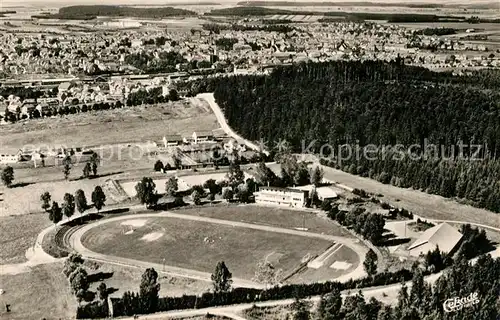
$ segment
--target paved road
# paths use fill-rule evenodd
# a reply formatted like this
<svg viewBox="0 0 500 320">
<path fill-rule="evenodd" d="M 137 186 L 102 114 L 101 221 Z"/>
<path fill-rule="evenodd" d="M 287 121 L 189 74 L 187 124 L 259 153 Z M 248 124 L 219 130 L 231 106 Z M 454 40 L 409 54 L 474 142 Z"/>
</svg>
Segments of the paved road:
<svg viewBox="0 0 500 320">
<path fill-rule="evenodd" d="M 159 213 L 147 213 L 116 217 L 93 223 L 85 226 L 79 229 L 70 236 L 69 240 L 69 244 L 73 249 L 81 254 L 88 259 L 133 267 L 143 268 L 154 267 L 157 271 L 167 273 L 173 276 L 183 277 L 206 281 L 211 281 L 211 274 L 206 272 L 147 262 L 102 254 L 94 252 L 86 248 L 81 242 L 81 238 L 85 232 L 97 226 L 107 223 L 130 219 L 153 218 L 161 217 L 182 219 L 202 222 L 219 224 L 229 226 L 246 228 L 264 231 L 287 234 L 320 239 L 341 243 L 354 250 L 357 254 L 360 262 L 364 260 L 367 249 L 356 241 L 357 239 L 328 235 L 296 230 L 234 221 L 223 220 L 205 217 L 187 215 L 170 212 L 163 212 Z M 344 275 L 334 280 L 341 281 L 346 281 L 352 278 L 355 279 L 363 277 L 365 274 L 362 263 L 359 263 L 357 267 L 349 273 Z M 262 288 L 262 285 L 254 282 L 243 279 L 233 278 L 234 286 L 247 287 Z"/>
<path fill-rule="evenodd" d="M 249 148 L 253 150 L 260 150 L 261 148 L 257 145 L 246 139 L 245 139 L 232 130 L 229 126 L 219 105 L 215 101 L 213 93 L 204 93 L 196 95 L 196 98 L 204 99 L 208 102 L 216 117 L 221 127 L 227 135 L 232 136 L 237 142 L 245 144 Z M 268 154 L 268 151 L 262 151 L 266 154 Z"/>
</svg>

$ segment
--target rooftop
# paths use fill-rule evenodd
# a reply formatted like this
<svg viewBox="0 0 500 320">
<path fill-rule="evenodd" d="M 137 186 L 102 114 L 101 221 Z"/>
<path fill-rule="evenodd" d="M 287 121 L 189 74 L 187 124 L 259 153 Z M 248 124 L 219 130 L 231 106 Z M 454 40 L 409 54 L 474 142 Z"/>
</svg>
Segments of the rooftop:
<svg viewBox="0 0 500 320">
<path fill-rule="evenodd" d="M 440 251 L 447 252 L 451 252 L 462 238 L 462 234 L 457 230 L 453 227 L 446 223 L 442 223 L 425 231 L 408 249 L 409 251 L 416 249 L 421 246 L 428 244 L 434 247 L 439 246 Z"/>
</svg>

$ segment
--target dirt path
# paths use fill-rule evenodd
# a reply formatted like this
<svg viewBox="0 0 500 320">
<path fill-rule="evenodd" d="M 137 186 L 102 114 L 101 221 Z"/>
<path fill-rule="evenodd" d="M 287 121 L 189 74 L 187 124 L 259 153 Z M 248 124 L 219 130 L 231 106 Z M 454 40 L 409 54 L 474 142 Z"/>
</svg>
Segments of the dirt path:
<svg viewBox="0 0 500 320">
<path fill-rule="evenodd" d="M 196 98 L 204 99 L 209 105 L 216 116 L 217 120 L 222 128 L 226 134 L 232 137 L 237 141 L 244 144 L 249 148 L 253 150 L 260 150 L 260 147 L 248 140 L 247 140 L 236 133 L 230 128 L 219 105 L 215 101 L 213 93 L 204 93 L 196 95 Z M 262 151 L 266 154 L 268 154 L 267 151 Z"/>
<path fill-rule="evenodd" d="M 354 270 L 347 274 L 341 276 L 334 280 L 341 281 L 346 281 L 352 278 L 355 279 L 363 277 L 365 274 L 362 263 L 368 250 L 363 245 L 359 244 L 359 240 L 348 238 L 315 233 L 262 225 L 195 216 L 186 215 L 169 212 L 163 212 L 159 213 L 147 213 L 124 216 L 98 221 L 92 224 L 84 226 L 71 235 L 69 242 L 70 246 L 85 257 L 93 260 L 122 265 L 142 268 L 153 267 L 157 270 L 175 276 L 195 279 L 205 281 L 211 281 L 211 274 L 194 270 L 130 259 L 102 254 L 94 252 L 86 248 L 81 242 L 81 238 L 85 232 L 97 226 L 110 222 L 131 219 L 137 219 L 155 217 L 162 217 L 173 218 L 218 224 L 235 227 L 239 227 L 271 232 L 302 236 L 304 237 L 317 238 L 329 241 L 341 243 L 354 250 L 357 254 L 360 262 Z M 235 286 L 263 288 L 263 286 L 252 281 L 234 278 L 233 281 Z"/>
</svg>

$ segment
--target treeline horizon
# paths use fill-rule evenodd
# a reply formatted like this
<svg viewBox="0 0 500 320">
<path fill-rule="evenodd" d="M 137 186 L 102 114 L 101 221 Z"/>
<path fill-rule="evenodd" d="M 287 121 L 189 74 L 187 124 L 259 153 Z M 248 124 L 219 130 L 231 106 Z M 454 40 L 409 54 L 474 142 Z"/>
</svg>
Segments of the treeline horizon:
<svg viewBox="0 0 500 320">
<path fill-rule="evenodd" d="M 141 8 L 116 5 L 75 5 L 60 8 L 57 14 L 45 14 L 31 16 L 34 18 L 45 19 L 89 20 L 94 19 L 98 16 L 121 16 L 119 17 L 127 16 L 147 18 L 157 18 L 177 16 L 197 16 L 196 12 L 184 9 L 176 8 L 169 6 L 170 7 Z"/>
<path fill-rule="evenodd" d="M 310 15 L 330 17 L 341 17 L 350 21 L 379 20 L 387 21 L 391 23 L 414 22 L 454 22 L 483 23 L 499 23 L 500 19 L 480 19 L 476 17 L 411 13 L 382 13 L 330 11 L 328 12 L 308 11 L 298 11 L 282 9 L 277 9 L 260 6 L 250 6 L 246 5 L 242 6 L 219 9 L 214 9 L 203 14 L 205 16 L 255 16 L 278 15 Z M 196 12 L 171 6 L 167 7 L 149 7 L 141 8 L 128 6 L 112 5 L 74 5 L 60 8 L 58 13 L 54 14 L 45 14 L 33 15 L 32 18 L 45 19 L 91 20 L 101 16 L 114 17 L 112 16 L 125 17 L 158 18 L 180 16 L 200 16 Z"/>
<path fill-rule="evenodd" d="M 462 4 L 458 5 L 454 4 L 432 3 L 416 2 L 416 3 L 405 1 L 396 3 L 392 2 L 374 2 L 368 1 L 358 2 L 348 1 L 344 2 L 314 1 L 313 2 L 299 1 L 295 2 L 291 1 L 261 1 L 258 0 L 254 1 L 241 1 L 236 4 L 239 6 L 282 6 L 286 7 L 288 6 L 293 7 L 306 6 L 325 6 L 342 7 L 346 6 L 363 7 L 397 7 L 420 8 L 429 8 L 433 9 L 440 8 L 468 8 L 497 9 L 500 5 L 494 2 L 479 4 Z"/>
</svg>

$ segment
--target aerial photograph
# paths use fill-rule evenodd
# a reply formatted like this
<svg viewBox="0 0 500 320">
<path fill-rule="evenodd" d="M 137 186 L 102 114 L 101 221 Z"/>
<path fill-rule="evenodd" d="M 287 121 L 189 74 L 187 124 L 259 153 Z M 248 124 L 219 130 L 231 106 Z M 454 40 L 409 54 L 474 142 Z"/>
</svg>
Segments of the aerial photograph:
<svg viewBox="0 0 500 320">
<path fill-rule="evenodd" d="M 500 320 L 500 0 L 0 0 L 0 320 L 134 319 L 181 320 Z"/>
</svg>

